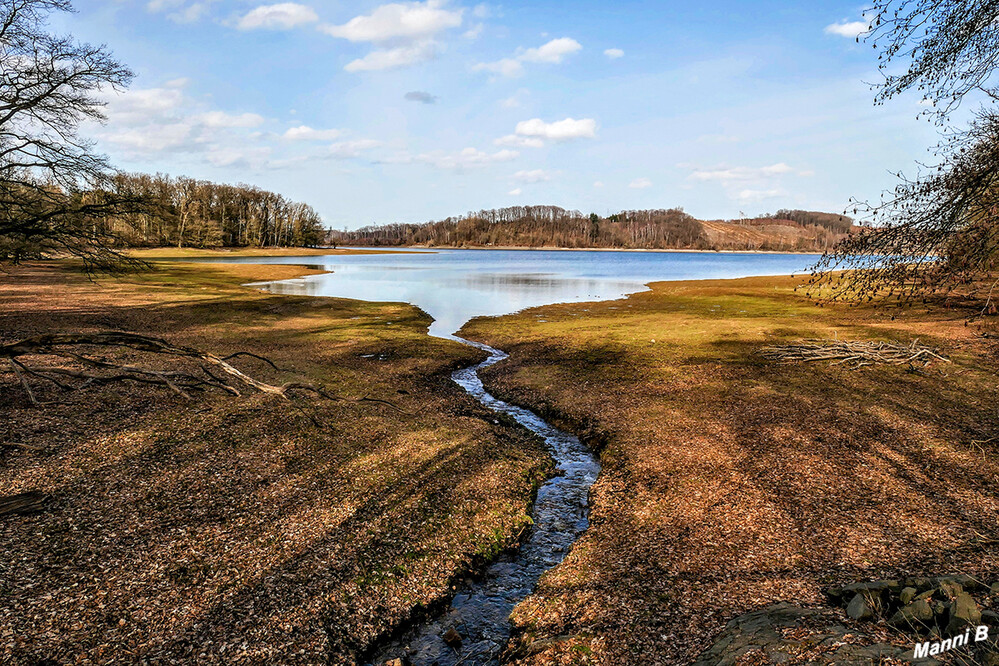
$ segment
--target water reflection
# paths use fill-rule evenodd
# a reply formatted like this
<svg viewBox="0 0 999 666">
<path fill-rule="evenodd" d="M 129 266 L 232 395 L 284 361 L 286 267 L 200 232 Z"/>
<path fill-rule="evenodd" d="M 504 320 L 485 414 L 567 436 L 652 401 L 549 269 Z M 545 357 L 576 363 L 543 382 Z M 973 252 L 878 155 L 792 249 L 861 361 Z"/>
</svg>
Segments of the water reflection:
<svg viewBox="0 0 999 666">
<path fill-rule="evenodd" d="M 503 315 L 527 308 L 556 303 L 612 300 L 647 289 L 646 283 L 663 280 L 725 278 L 801 273 L 817 260 L 815 255 L 630 252 L 587 252 L 476 250 L 443 250 L 434 252 L 294 257 L 243 257 L 221 260 L 240 263 L 297 264 L 325 270 L 327 274 L 257 285 L 273 293 L 351 298 L 372 301 L 405 302 L 418 306 L 435 319 L 429 334 L 446 338 L 473 317 Z"/>
</svg>

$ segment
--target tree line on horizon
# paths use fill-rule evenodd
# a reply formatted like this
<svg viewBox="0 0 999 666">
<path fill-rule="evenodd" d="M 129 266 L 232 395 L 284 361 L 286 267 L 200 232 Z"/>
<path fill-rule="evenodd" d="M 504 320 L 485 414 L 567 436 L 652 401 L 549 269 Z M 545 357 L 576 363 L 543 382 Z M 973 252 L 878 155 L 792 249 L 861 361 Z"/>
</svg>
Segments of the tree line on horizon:
<svg viewBox="0 0 999 666">
<path fill-rule="evenodd" d="M 391 224 L 365 227 L 354 231 L 331 231 L 328 239 L 331 244 L 366 246 L 388 246 L 475 247 L 492 246 L 643 249 L 673 249 L 826 250 L 850 232 L 854 221 L 848 216 L 799 210 L 785 210 L 751 219 L 728 221 L 727 225 L 738 225 L 762 232 L 720 242 L 717 234 L 710 233 L 705 224 L 680 208 L 623 211 L 606 216 L 565 209 L 555 206 L 516 206 L 468 213 L 464 215 L 418 224 Z"/>
<path fill-rule="evenodd" d="M 319 214 L 308 204 L 292 201 L 280 194 L 246 184 L 232 185 L 184 177 L 135 173 L 115 175 L 111 185 L 115 195 L 121 198 L 142 201 L 143 205 L 137 210 L 108 217 L 109 230 L 126 245 L 136 247 L 174 246 L 203 248 L 220 247 L 319 246 L 325 242 L 326 231 Z"/>
</svg>

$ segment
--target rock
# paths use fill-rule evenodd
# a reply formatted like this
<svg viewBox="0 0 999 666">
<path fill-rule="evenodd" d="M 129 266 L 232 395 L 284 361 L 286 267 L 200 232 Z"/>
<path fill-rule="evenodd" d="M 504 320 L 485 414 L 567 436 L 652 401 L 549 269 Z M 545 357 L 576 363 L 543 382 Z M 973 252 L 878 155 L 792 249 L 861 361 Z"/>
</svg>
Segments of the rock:
<svg viewBox="0 0 999 666">
<path fill-rule="evenodd" d="M 965 574 L 959 574 L 954 576 L 944 577 L 942 580 L 954 582 L 962 586 L 964 590 L 969 592 L 986 591 L 990 588 L 980 580 L 972 576 Z"/>
<path fill-rule="evenodd" d="M 933 586 L 933 580 L 927 577 L 920 577 L 908 577 L 903 580 L 903 585 L 907 587 L 912 587 L 917 589 L 917 591 L 921 591 Z"/>
<path fill-rule="evenodd" d="M 996 582 L 991 584 L 990 589 L 990 594 L 999 596 L 999 582 Z"/>
<path fill-rule="evenodd" d="M 893 626 L 901 628 L 906 628 L 929 622 L 933 619 L 934 615 L 933 610 L 926 599 L 918 599 L 898 610 L 889 620 L 888 623 Z"/>
<path fill-rule="evenodd" d="M 999 627 L 999 613 L 990 610 L 986 610 L 981 613 L 981 622 L 986 625 L 993 627 Z"/>
<path fill-rule="evenodd" d="M 864 593 L 857 593 L 849 603 L 846 610 L 847 616 L 855 620 L 868 620 L 873 618 L 875 614 L 871 604 Z"/>
<path fill-rule="evenodd" d="M 953 600 L 960 594 L 964 593 L 963 587 L 959 584 L 952 581 L 942 580 L 937 584 L 937 588 L 945 598 Z"/>
<path fill-rule="evenodd" d="M 901 601 L 902 605 L 906 605 L 910 603 L 914 599 L 918 592 L 917 588 L 909 586 L 902 589 L 899 596 L 899 600 Z"/>
<path fill-rule="evenodd" d="M 976 625 L 981 621 L 981 614 L 973 598 L 968 594 L 962 592 L 956 596 L 954 600 L 949 604 L 948 611 L 949 619 L 947 629 L 950 634 L 956 634 L 964 630 L 967 626 Z"/>
<path fill-rule="evenodd" d="M 914 599 L 915 601 L 922 600 L 927 600 L 931 599 L 934 594 L 937 590 L 931 589 L 923 592 L 915 596 Z"/>
<path fill-rule="evenodd" d="M 383 666 L 408 666 L 408 662 L 403 660 L 402 658 L 395 658 L 389 660 L 385 662 Z"/>
<path fill-rule="evenodd" d="M 463 640 L 461 636 L 454 628 L 451 628 L 443 634 L 442 639 L 448 645 L 452 647 L 460 646 Z"/>
<path fill-rule="evenodd" d="M 834 599 L 839 600 L 841 603 L 846 600 L 852 600 L 857 593 L 866 593 L 870 599 L 874 599 L 889 591 L 899 588 L 901 584 L 896 580 L 879 580 L 877 581 L 855 583 L 843 586 L 832 587 L 827 591 L 827 595 Z"/>
<path fill-rule="evenodd" d="M 758 658 L 765 657 L 767 663 L 799 662 L 797 655 L 813 651 L 819 646 L 823 646 L 821 663 L 861 666 L 882 663 L 900 663 L 904 653 L 903 648 L 886 644 L 862 645 L 854 643 L 855 630 L 844 625 L 837 613 L 826 609 L 804 608 L 785 603 L 779 603 L 747 613 L 730 621 L 711 647 L 698 657 L 692 666 L 736 666 L 747 663 L 765 663 Z"/>
</svg>

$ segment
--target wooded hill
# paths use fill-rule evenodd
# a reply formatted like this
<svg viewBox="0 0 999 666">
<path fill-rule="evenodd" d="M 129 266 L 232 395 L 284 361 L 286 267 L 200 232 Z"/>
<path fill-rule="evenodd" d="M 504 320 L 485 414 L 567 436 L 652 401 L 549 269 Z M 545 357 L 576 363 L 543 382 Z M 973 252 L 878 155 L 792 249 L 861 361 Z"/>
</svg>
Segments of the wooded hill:
<svg viewBox="0 0 999 666">
<path fill-rule="evenodd" d="M 420 224 L 394 224 L 367 227 L 354 231 L 331 231 L 328 240 L 333 244 L 364 246 L 493 247 L 528 247 L 796 251 L 825 251 L 853 229 L 853 219 L 842 215 L 796 210 L 780 210 L 773 214 L 751 219 L 727 221 L 704 221 L 696 219 L 679 208 L 650 210 L 625 211 L 605 217 L 568 210 L 553 206 L 525 206 L 482 211 Z"/>
<path fill-rule="evenodd" d="M 252 186 L 223 184 L 183 177 L 175 178 L 166 175 L 120 174 L 113 179 L 114 193 L 126 199 L 142 202 L 136 211 L 112 217 L 105 221 L 115 236 L 128 246 L 169 246 L 206 248 L 215 247 L 316 246 L 324 242 L 326 233 L 319 214 L 309 205 L 288 200 L 284 196 Z"/>
</svg>

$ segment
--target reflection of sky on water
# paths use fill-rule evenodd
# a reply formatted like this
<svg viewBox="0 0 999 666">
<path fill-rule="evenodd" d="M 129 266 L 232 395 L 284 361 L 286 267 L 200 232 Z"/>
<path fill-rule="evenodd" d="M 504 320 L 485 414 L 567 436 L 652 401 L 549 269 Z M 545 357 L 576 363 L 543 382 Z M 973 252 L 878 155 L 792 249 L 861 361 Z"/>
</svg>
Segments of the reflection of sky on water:
<svg viewBox="0 0 999 666">
<path fill-rule="evenodd" d="M 802 273 L 817 259 L 811 255 L 621 252 L 518 251 L 491 250 L 444 250 L 437 252 L 291 257 L 242 257 L 222 260 L 228 262 L 309 265 L 332 273 L 259 285 L 274 293 L 352 298 L 361 300 L 414 303 L 435 319 L 429 333 L 442 337 L 453 333 L 472 317 L 500 315 L 550 303 L 613 300 L 645 289 L 648 282 L 666 280 L 723 278 Z"/>
</svg>

